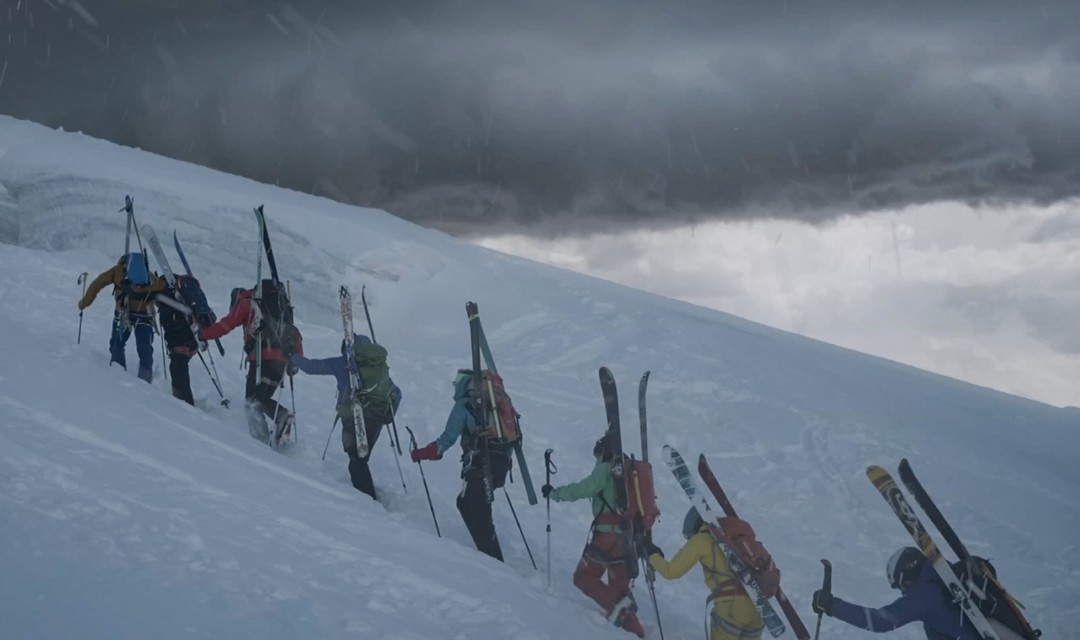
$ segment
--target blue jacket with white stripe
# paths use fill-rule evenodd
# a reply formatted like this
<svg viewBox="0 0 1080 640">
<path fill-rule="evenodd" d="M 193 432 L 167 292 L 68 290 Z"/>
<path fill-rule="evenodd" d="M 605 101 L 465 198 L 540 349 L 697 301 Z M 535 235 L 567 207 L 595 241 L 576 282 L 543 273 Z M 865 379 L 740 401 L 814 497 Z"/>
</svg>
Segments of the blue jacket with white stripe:
<svg viewBox="0 0 1080 640">
<path fill-rule="evenodd" d="M 913 622 L 922 622 L 928 640 L 979 640 L 979 635 L 971 622 L 964 617 L 959 606 L 948 598 L 946 586 L 930 564 L 926 563 L 919 575 L 902 596 L 889 605 L 875 609 L 852 604 L 835 597 L 830 615 L 854 626 L 878 633 L 891 631 Z"/>
</svg>

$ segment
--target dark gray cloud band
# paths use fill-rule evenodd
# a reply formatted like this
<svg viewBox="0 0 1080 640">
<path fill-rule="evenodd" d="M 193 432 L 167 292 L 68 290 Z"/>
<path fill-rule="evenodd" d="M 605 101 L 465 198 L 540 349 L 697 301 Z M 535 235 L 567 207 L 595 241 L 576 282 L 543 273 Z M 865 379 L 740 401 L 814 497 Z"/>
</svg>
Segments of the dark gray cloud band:
<svg viewBox="0 0 1080 640">
<path fill-rule="evenodd" d="M 831 2 L 580 0 L 488 0 L 365 2 L 313 0 L 284 4 L 248 0 L 0 0 L 0 111 L 341 200 L 386 208 L 407 218 L 460 233 L 488 233 L 523 225 L 548 234 L 620 224 L 662 225 L 715 216 L 773 215 L 821 220 L 839 214 L 939 200 L 1051 202 L 1080 193 L 1080 3 L 1067 1 Z"/>
</svg>

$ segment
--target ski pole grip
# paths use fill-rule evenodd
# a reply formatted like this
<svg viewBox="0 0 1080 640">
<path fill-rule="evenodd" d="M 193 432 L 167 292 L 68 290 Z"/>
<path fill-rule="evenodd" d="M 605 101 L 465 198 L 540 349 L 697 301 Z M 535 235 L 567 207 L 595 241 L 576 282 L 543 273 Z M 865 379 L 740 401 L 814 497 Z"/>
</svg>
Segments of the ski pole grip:
<svg viewBox="0 0 1080 640">
<path fill-rule="evenodd" d="M 832 566 L 830 561 L 826 559 L 820 559 L 824 567 L 823 590 L 831 594 L 832 574 Z"/>
<path fill-rule="evenodd" d="M 549 448 L 544 452 L 545 465 L 546 469 L 550 475 L 555 475 L 557 472 L 557 468 L 552 461 L 551 457 L 553 453 L 553 449 Z"/>
</svg>

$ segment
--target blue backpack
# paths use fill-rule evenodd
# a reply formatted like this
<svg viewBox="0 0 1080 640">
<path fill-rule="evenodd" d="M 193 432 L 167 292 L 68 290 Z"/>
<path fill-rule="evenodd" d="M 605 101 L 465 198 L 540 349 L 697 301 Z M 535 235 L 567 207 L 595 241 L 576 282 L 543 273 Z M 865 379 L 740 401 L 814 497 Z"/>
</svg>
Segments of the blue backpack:
<svg viewBox="0 0 1080 640">
<path fill-rule="evenodd" d="M 143 253 L 130 253 L 125 255 L 123 261 L 125 269 L 125 279 L 127 283 L 140 286 L 146 286 L 150 284 L 150 277 L 146 257 Z"/>
</svg>

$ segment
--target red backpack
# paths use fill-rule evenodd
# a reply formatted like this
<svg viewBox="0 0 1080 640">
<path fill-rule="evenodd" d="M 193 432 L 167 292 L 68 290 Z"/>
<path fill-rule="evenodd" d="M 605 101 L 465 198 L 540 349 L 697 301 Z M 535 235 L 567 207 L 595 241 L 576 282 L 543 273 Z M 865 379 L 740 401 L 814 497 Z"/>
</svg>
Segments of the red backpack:
<svg viewBox="0 0 1080 640">
<path fill-rule="evenodd" d="M 749 523 L 736 517 L 725 516 L 717 519 L 718 525 L 708 525 L 713 534 L 731 549 L 751 572 L 763 596 L 769 599 L 775 595 L 780 585 L 780 572 L 765 547 L 756 539 L 756 535 Z"/>
<path fill-rule="evenodd" d="M 502 378 L 495 372 L 486 369 L 481 372 L 481 388 L 478 394 L 483 400 L 486 412 L 489 417 L 489 424 L 481 428 L 480 433 L 481 437 L 494 438 L 507 443 L 513 443 L 520 439 L 520 432 L 518 428 L 518 420 L 519 416 L 506 392 Z"/>
</svg>

